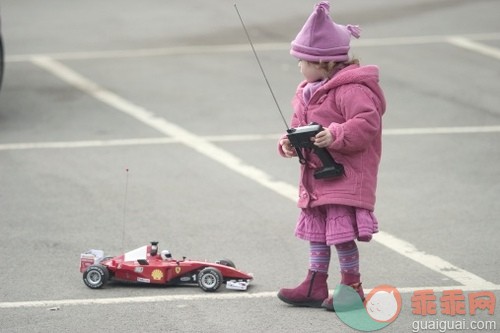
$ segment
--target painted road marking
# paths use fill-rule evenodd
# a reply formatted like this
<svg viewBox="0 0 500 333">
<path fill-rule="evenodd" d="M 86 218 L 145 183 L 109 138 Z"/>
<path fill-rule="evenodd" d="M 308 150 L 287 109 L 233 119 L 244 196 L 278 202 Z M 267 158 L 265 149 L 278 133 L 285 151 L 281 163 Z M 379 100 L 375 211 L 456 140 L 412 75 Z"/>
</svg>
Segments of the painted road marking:
<svg viewBox="0 0 500 333">
<path fill-rule="evenodd" d="M 451 37 L 447 39 L 447 42 L 458 47 L 466 49 L 483 55 L 495 58 L 500 60 L 500 49 L 493 47 L 480 43 L 471 40 L 470 38 L 460 37 Z"/>
<path fill-rule="evenodd" d="M 8 55 L 4 58 L 6 62 L 28 62 L 37 57 L 47 57 L 59 60 L 81 60 L 115 58 L 147 57 L 160 56 L 169 56 L 193 54 L 209 54 L 228 53 L 249 52 L 250 48 L 249 44 L 226 44 L 224 45 L 211 45 L 183 46 L 147 49 L 111 50 L 113 51 L 92 51 L 42 54 L 30 54 Z M 444 43 L 461 43 L 460 40 L 463 39 L 470 41 L 475 40 L 500 40 L 500 32 L 493 32 L 491 33 L 480 33 L 474 34 L 452 35 L 416 36 L 379 38 L 354 40 L 352 46 L 359 47 L 380 47 L 400 45 L 414 45 Z M 269 51 L 279 51 L 288 50 L 290 46 L 289 42 L 283 43 L 260 43 L 255 44 L 255 48 L 260 52 Z"/>
<path fill-rule="evenodd" d="M 253 166 L 246 164 L 236 156 L 222 149 L 199 136 L 188 131 L 183 128 L 160 117 L 142 107 L 132 103 L 117 95 L 103 88 L 67 67 L 61 63 L 47 57 L 37 57 L 31 60 L 36 65 L 46 70 L 72 86 L 86 93 L 107 105 L 112 107 L 155 129 L 159 132 L 167 136 L 175 139 L 203 155 L 217 162 L 241 175 L 250 179 L 292 200 L 296 200 L 296 192 L 294 187 L 284 182 L 274 180 L 264 172 Z"/>
<path fill-rule="evenodd" d="M 100 140 L 72 141 L 36 142 L 12 143 L 0 144 L 0 151 L 9 150 L 48 149 L 79 148 L 88 148 L 118 146 L 153 145 L 179 143 L 180 141 L 174 138 L 160 137 L 155 138 L 138 138 L 122 139 Z M 466 126 L 462 127 L 440 127 L 418 128 L 384 129 L 383 134 L 385 136 L 420 135 L 455 134 L 469 134 L 496 133 L 500 132 L 500 126 Z M 211 142 L 231 142 L 248 141 L 277 140 L 283 133 L 277 133 L 273 134 L 254 134 L 207 136 L 199 136 L 204 140 Z"/>
<path fill-rule="evenodd" d="M 480 277 L 473 273 L 469 272 L 450 263 L 437 256 L 425 252 L 417 249 L 413 244 L 397 238 L 383 231 L 379 231 L 374 237 L 373 239 L 399 254 L 404 256 L 434 271 L 466 286 L 479 290 L 485 289 L 494 289 L 500 287 Z"/>
<path fill-rule="evenodd" d="M 20 143 L 0 144 L 0 151 L 5 150 L 16 150 L 39 149 L 51 149 L 74 148 L 87 148 L 98 147 L 121 146 L 146 145 L 165 144 L 177 142 L 177 140 L 169 138 L 163 137 L 161 138 L 147 138 L 125 139 L 103 140 L 72 141 L 46 142 L 32 142 Z"/>
<path fill-rule="evenodd" d="M 257 292 L 211 293 L 168 295 L 145 296 L 106 298 L 71 299 L 36 301 L 0 302 L 0 309 L 35 308 L 70 306 L 99 305 L 129 304 L 138 303 L 162 302 L 185 301 L 200 301 L 253 299 L 262 298 L 275 298 L 278 291 L 266 291 L 264 292 Z M 479 290 L 484 291 L 496 291 L 500 290 L 500 285 L 495 285 L 478 289 L 460 285 L 457 286 L 421 287 L 396 288 L 401 293 L 411 293 L 421 290 L 432 290 L 435 292 L 441 292 L 447 290 L 475 291 Z M 364 289 L 366 295 L 373 289 Z M 330 294 L 333 294 L 333 290 L 330 290 Z"/>
</svg>

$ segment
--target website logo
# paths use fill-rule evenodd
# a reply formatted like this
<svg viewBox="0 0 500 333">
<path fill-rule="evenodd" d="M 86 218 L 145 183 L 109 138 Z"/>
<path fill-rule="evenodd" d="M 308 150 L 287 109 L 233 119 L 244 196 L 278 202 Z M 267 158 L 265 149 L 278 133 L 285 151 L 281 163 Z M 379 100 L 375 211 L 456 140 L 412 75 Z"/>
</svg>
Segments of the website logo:
<svg viewBox="0 0 500 333">
<path fill-rule="evenodd" d="M 387 326 L 396 320 L 402 308 L 402 301 L 400 293 L 395 287 L 388 285 L 380 285 L 376 287 L 368 294 L 363 302 L 356 291 L 349 286 L 343 285 L 338 285 L 335 290 L 333 295 L 335 311 L 339 319 L 347 325 L 356 330 L 369 332 L 379 330 Z"/>
</svg>

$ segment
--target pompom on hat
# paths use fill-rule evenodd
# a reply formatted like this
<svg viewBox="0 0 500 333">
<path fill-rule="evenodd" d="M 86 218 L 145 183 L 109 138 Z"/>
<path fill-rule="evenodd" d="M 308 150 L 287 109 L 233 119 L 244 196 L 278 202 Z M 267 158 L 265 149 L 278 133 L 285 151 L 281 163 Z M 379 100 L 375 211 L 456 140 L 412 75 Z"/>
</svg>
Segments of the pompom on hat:
<svg viewBox="0 0 500 333">
<path fill-rule="evenodd" d="M 349 60 L 348 54 L 350 47 L 350 41 L 351 37 L 360 38 L 360 26 L 335 24 L 329 14 L 330 5 L 328 1 L 322 1 L 315 5 L 314 10 L 305 23 L 301 30 L 291 44 L 290 54 L 299 59 L 314 62 L 326 62 L 330 61 L 341 62 Z"/>
</svg>

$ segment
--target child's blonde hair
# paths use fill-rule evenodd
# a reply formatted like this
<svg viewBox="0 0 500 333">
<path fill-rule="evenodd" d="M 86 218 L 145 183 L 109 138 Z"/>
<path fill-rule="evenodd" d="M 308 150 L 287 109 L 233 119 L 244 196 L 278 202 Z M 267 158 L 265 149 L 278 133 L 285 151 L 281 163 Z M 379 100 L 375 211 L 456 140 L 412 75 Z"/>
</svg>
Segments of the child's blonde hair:
<svg viewBox="0 0 500 333">
<path fill-rule="evenodd" d="M 355 64 L 359 65 L 359 59 L 355 58 L 353 58 L 349 60 L 344 62 L 337 62 L 331 61 L 325 62 L 321 61 L 318 63 L 314 63 L 318 65 L 320 69 L 324 70 L 326 74 L 328 79 L 332 78 L 337 72 L 346 67 Z"/>
</svg>

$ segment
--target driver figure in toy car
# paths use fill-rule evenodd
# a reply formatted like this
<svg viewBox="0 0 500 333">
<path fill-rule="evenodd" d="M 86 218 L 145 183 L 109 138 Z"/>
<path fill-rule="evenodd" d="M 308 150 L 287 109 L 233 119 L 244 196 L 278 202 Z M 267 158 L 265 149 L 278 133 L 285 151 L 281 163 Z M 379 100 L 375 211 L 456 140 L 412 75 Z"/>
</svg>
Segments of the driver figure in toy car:
<svg viewBox="0 0 500 333">
<path fill-rule="evenodd" d="M 171 253 L 167 250 L 162 250 L 160 255 L 163 260 L 171 260 L 172 258 L 172 257 Z"/>
</svg>

